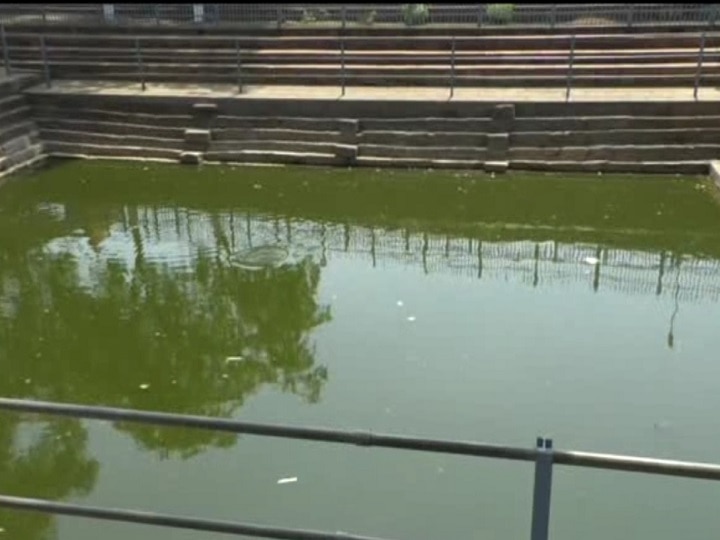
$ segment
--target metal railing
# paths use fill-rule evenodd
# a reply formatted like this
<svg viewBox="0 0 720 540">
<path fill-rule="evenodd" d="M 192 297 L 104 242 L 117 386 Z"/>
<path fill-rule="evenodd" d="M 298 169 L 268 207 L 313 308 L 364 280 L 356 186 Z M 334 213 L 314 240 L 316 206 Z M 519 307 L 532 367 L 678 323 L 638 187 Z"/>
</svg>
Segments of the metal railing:
<svg viewBox="0 0 720 540">
<path fill-rule="evenodd" d="M 687 64 L 687 69 L 694 70 L 692 75 L 686 75 L 684 84 L 692 87 L 693 97 L 696 101 L 705 76 L 716 76 L 704 67 L 706 62 L 716 62 L 720 54 L 716 35 L 711 35 L 713 46 L 709 53 L 707 31 L 682 35 L 684 43 L 678 51 L 667 53 L 649 46 L 644 50 L 629 52 L 618 49 L 597 50 L 597 44 L 590 43 L 595 37 L 572 33 L 568 36 L 558 36 L 555 43 L 546 43 L 546 47 L 553 50 L 538 55 L 533 49 L 513 52 L 508 68 L 517 65 L 518 60 L 523 60 L 528 67 L 544 68 L 544 64 L 536 61 L 543 57 L 554 58 L 558 88 L 565 87 L 565 101 L 570 101 L 573 89 L 580 87 L 578 71 L 596 66 L 599 58 L 605 57 L 605 63 L 615 63 L 627 70 L 636 69 L 639 74 L 647 65 L 647 58 L 654 54 L 664 58 L 658 66 L 662 68 L 670 55 Z M 53 78 L 73 78 L 65 75 L 69 65 L 87 63 L 90 54 L 96 54 L 100 49 L 95 36 L 55 35 L 43 32 L 39 36 L 36 57 L 27 45 L 17 46 L 24 56 L 14 59 L 14 48 L 8 44 L 9 37 L 13 37 L 4 24 L 0 24 L 0 45 L 2 49 L 2 61 L 8 75 L 20 70 L 13 62 L 25 70 L 41 73 L 46 85 L 50 88 Z M 115 60 L 116 64 L 134 65 L 135 74 L 126 71 L 127 81 L 138 81 L 141 89 L 146 90 L 149 81 L 166 82 L 173 79 L 168 72 L 153 73 L 152 66 L 161 67 L 167 62 L 195 64 L 201 61 L 189 53 L 167 49 L 160 54 L 151 35 L 137 36 L 120 34 L 104 38 L 102 47 L 113 47 L 113 53 L 122 61 Z M 223 63 L 202 64 L 192 69 L 198 73 L 205 69 L 211 71 L 219 66 L 230 68 L 224 78 L 214 73 L 209 73 L 206 82 L 236 84 L 239 93 L 243 93 L 245 87 L 253 84 L 253 65 L 262 61 L 254 50 L 243 50 L 239 38 L 214 37 L 212 42 L 217 42 L 214 52 L 224 54 Z M 446 87 L 452 100 L 458 87 L 494 87 L 468 69 L 468 60 L 458 54 L 458 38 L 454 34 L 437 42 L 437 51 L 447 52 L 445 56 L 438 55 L 433 65 L 436 70 L 434 87 Z M 341 98 L 345 96 L 349 85 L 362 86 L 364 74 L 355 70 L 360 58 L 367 63 L 368 53 L 364 49 L 349 50 L 350 39 L 340 36 L 335 50 L 324 48 L 316 54 L 337 55 L 335 69 L 323 72 L 325 79 L 331 82 L 319 82 L 318 86 L 339 86 Z M 55 70 L 47 39 L 62 53 L 69 45 L 77 47 L 77 60 L 70 60 L 64 56 Z M 500 48 L 495 59 L 485 51 L 485 59 L 478 62 L 477 67 L 492 67 L 507 55 Z M 414 37 L 392 37 L 398 50 L 408 51 L 413 50 Z M 517 75 L 518 86 L 533 87 L 533 81 L 523 75 L 534 75 L 531 68 Z M 286 75 L 284 84 L 308 84 L 303 82 L 293 83 L 292 78 L 302 82 L 309 72 Z M 411 69 L 402 84 L 388 83 L 384 86 L 414 86 Z M 102 80 L 105 74 L 102 67 L 98 67 L 94 74 L 84 70 L 83 75 Z M 294 65 L 291 57 L 275 61 L 279 67 L 290 67 Z M 616 86 L 615 82 L 606 78 L 598 86 L 605 88 Z M 405 62 L 413 64 L 413 55 L 404 55 Z M 672 82 L 675 78 L 669 73 L 660 78 Z M 426 59 L 417 64 L 418 68 L 427 67 Z M 697 37 L 697 48 L 687 44 Z M 476 77 L 477 84 L 468 83 L 468 77 Z M 147 41 L 152 43 L 149 54 L 145 50 Z M 465 62 L 465 69 L 459 68 L 458 60 Z M 628 71 L 625 75 L 634 77 L 636 73 Z M 586 74 L 582 87 L 588 87 Z M 85 40 L 90 40 L 90 45 L 82 45 Z M 145 63 L 146 54 L 152 57 Z M 260 84 L 268 84 L 265 79 Z"/>
<path fill-rule="evenodd" d="M 660 4 L 446 4 L 232 4 L 226 3 L 186 4 L 23 4 L 0 4 L 0 23 L 20 25 L 107 25 L 236 26 L 286 27 L 290 26 L 327 27 L 417 26 L 434 25 L 545 27 L 549 28 L 562 27 L 672 25 L 695 25 L 716 26 L 719 4 Z"/>
<path fill-rule="evenodd" d="M 368 431 L 347 431 L 323 428 L 289 426 L 246 422 L 228 419 L 103 407 L 0 398 L 0 410 L 99 420 L 131 422 L 161 426 L 212 430 L 232 433 L 340 444 L 449 454 L 531 462 L 535 463 L 531 533 L 531 540 L 548 540 L 551 505 L 552 478 L 554 465 L 561 465 L 720 481 L 720 465 L 584 452 L 555 450 L 551 439 L 537 438 L 536 448 L 523 448 L 467 441 L 456 441 L 372 433 Z M 373 540 L 369 537 L 295 529 L 283 529 L 254 524 L 211 520 L 129 510 L 100 508 L 28 498 L 0 495 L 0 506 L 13 509 L 196 530 L 267 538 L 317 540 Z"/>
</svg>

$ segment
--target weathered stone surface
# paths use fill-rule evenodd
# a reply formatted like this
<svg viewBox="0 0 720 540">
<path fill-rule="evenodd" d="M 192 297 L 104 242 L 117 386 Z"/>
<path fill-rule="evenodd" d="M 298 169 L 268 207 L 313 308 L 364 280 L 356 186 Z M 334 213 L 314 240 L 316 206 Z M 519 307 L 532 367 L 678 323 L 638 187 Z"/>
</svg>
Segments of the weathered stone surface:
<svg viewBox="0 0 720 540">
<path fill-rule="evenodd" d="M 487 147 L 490 152 L 507 152 L 509 145 L 509 135 L 506 133 L 498 133 L 496 134 L 488 134 L 487 139 Z"/>
<path fill-rule="evenodd" d="M 484 167 L 485 171 L 490 172 L 498 172 L 503 173 L 507 171 L 509 166 L 509 161 L 488 161 L 484 163 Z"/>
<path fill-rule="evenodd" d="M 357 145 L 336 144 L 334 147 L 334 154 L 340 163 L 350 164 L 356 161 L 358 153 L 358 149 Z"/>
<path fill-rule="evenodd" d="M 206 146 L 210 143 L 211 139 L 211 131 L 203 129 L 186 129 L 184 132 L 184 138 L 186 142 L 192 144 L 202 146 Z"/>
<path fill-rule="evenodd" d="M 196 103 L 192 105 L 193 113 L 198 114 L 211 114 L 213 115 L 218 113 L 218 107 L 217 103 Z"/>
<path fill-rule="evenodd" d="M 507 121 L 511 122 L 515 120 L 515 106 L 512 104 L 502 104 L 494 107 L 492 114 L 493 120 L 498 121 Z"/>
<path fill-rule="evenodd" d="M 507 133 L 512 131 L 515 120 L 515 106 L 511 104 L 496 105 L 492 111 L 492 120 L 490 128 L 490 131 L 496 133 Z"/>
<path fill-rule="evenodd" d="M 712 160 L 710 163 L 710 176 L 713 181 L 718 189 L 720 190 L 720 161 Z"/>
<path fill-rule="evenodd" d="M 345 144 L 356 145 L 360 124 L 358 120 L 354 119 L 342 119 L 338 121 L 340 136 L 340 141 Z"/>
<path fill-rule="evenodd" d="M 201 153 L 197 152 L 182 152 L 179 157 L 180 163 L 190 165 L 198 165 L 202 163 L 202 157 Z"/>
</svg>

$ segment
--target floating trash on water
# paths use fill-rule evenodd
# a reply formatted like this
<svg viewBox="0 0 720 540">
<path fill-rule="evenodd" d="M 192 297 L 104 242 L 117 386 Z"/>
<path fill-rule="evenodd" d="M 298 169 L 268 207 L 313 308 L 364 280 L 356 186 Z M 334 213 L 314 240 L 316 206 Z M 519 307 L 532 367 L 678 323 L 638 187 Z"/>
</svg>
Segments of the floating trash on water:
<svg viewBox="0 0 720 540">
<path fill-rule="evenodd" d="M 25 384 L 31 384 L 31 382 L 32 382 L 30 378 L 25 379 Z"/>
<path fill-rule="evenodd" d="M 397 306 L 400 307 L 402 307 L 404 305 L 403 301 L 399 300 L 397 302 Z"/>
<path fill-rule="evenodd" d="M 414 322 L 416 319 L 416 317 L 415 316 L 411 316 L 407 317 L 407 319 L 409 322 Z"/>
<path fill-rule="evenodd" d="M 172 385 L 176 385 L 177 384 L 177 380 L 173 379 L 171 382 Z"/>
<path fill-rule="evenodd" d="M 282 478 L 277 481 L 278 486 L 279 485 L 292 483 L 296 483 L 299 479 L 296 477 L 285 477 L 287 478 Z"/>
<path fill-rule="evenodd" d="M 144 390 L 148 390 L 150 388 L 150 384 L 144 383 L 139 385 L 139 389 Z"/>
<path fill-rule="evenodd" d="M 245 361 L 243 356 L 228 356 L 225 361 L 227 362 L 225 363 L 233 363 Z"/>
<path fill-rule="evenodd" d="M 279 267 L 287 261 L 289 257 L 289 250 L 283 246 L 273 245 L 267 245 L 253 248 L 240 252 L 232 256 L 231 260 L 235 265 L 245 269 L 254 270 L 265 268 Z"/>
<path fill-rule="evenodd" d="M 222 374 L 221 377 L 222 379 L 227 380 L 229 378 L 228 374 Z"/>
<path fill-rule="evenodd" d="M 442 467 L 438 467 L 437 470 L 438 473 L 440 474 L 444 473 L 444 468 Z"/>
<path fill-rule="evenodd" d="M 583 259 L 583 262 L 590 265 L 596 265 L 600 262 L 598 258 L 594 257 L 587 257 Z"/>
<path fill-rule="evenodd" d="M 259 184 L 254 184 L 253 187 L 254 189 L 258 190 L 262 189 L 262 186 Z"/>
</svg>

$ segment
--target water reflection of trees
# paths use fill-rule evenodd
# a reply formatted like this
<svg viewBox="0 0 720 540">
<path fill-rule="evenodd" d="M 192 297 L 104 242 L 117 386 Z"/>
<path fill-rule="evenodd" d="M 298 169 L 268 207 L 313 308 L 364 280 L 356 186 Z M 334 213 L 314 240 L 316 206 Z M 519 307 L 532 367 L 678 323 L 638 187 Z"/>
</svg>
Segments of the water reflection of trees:
<svg viewBox="0 0 720 540">
<path fill-rule="evenodd" d="M 321 271 L 309 259 L 294 265 L 251 272 L 221 264 L 216 258 L 199 253 L 190 268 L 174 269 L 162 264 L 143 263 L 130 272 L 123 262 L 111 261 L 93 266 L 90 289 L 78 280 L 77 263 L 71 255 L 29 255 L 18 260 L 13 273 L 16 284 L 11 316 L 0 319 L 0 358 L 10 368 L 0 384 L 2 393 L 56 400 L 223 416 L 228 416 L 264 384 L 274 384 L 309 401 L 317 401 L 326 375 L 325 369 L 314 365 L 314 354 L 307 332 L 330 318 L 328 309 L 316 305 L 315 294 Z M 143 447 L 190 456 L 209 445 L 227 446 L 234 440 L 231 435 L 210 432 L 139 428 L 135 426 L 119 426 L 131 433 Z M 228 355 L 242 355 L 244 361 L 231 364 L 225 363 Z"/>
<path fill-rule="evenodd" d="M 95 484 L 99 467 L 97 461 L 88 457 L 86 448 L 87 433 L 80 421 L 69 419 L 54 419 L 47 421 L 30 420 L 27 416 L 22 422 L 17 414 L 1 414 L 0 419 L 0 476 L 3 493 L 10 493 L 20 496 L 36 497 L 55 500 L 88 493 Z M 54 522 L 52 516 L 25 512 L 12 512 L 0 509 L 0 523 L 7 537 L 28 540 L 38 540 L 52 536 Z"/>
<path fill-rule="evenodd" d="M 123 262 L 111 261 L 91 265 L 91 278 L 82 282 L 77 261 L 71 254 L 49 255 L 34 249 L 3 254 L 0 274 L 3 302 L 0 320 L 0 395 L 181 412 L 214 416 L 229 416 L 265 384 L 275 385 L 310 402 L 318 401 L 327 373 L 324 367 L 315 365 L 313 348 L 308 336 L 310 330 L 330 318 L 329 310 L 316 304 L 315 295 L 320 275 L 319 267 L 309 260 L 293 265 L 250 272 L 224 265 L 213 257 L 199 253 L 191 267 L 179 269 L 144 261 L 131 272 Z M 0 416 L 0 476 L 3 493 L 59 499 L 89 491 L 95 481 L 98 465 L 86 456 L 87 432 L 78 420 L 51 420 L 30 425 L 43 427 L 31 446 L 19 447 L 25 425 L 15 413 Z M 120 424 L 115 427 L 132 435 L 141 447 L 165 455 L 189 457 L 210 446 L 225 447 L 234 444 L 234 435 L 194 430 L 162 429 Z M 2 512 L 0 522 L 11 538 L 43 539 L 53 522 L 50 518 L 19 512 Z M 228 355 L 243 355 L 244 361 L 230 364 L 225 361 Z"/>
<path fill-rule="evenodd" d="M 9 248 L 0 253 L 0 362 L 0 395 L 228 417 L 264 385 L 273 385 L 312 403 L 318 400 L 328 373 L 323 366 L 316 366 L 309 331 L 331 318 L 329 311 L 315 300 L 321 269 L 310 260 L 252 272 L 224 264 L 222 259 L 199 251 L 188 265 L 176 267 L 143 259 L 143 237 L 136 236 L 137 255 L 133 264 L 65 252 L 52 254 L 39 248 L 43 241 L 27 241 L 24 250 L 19 239 L 6 234 L 1 243 Z M 87 456 L 87 432 L 80 421 L 29 417 L 3 413 L 0 417 L 0 476 L 3 493 L 57 499 L 87 493 L 95 483 L 99 464 Z M 211 446 L 226 447 L 233 444 L 236 436 L 208 431 L 173 429 L 120 424 L 115 428 L 130 434 L 141 447 L 164 456 L 190 457 Z M 53 519 L 30 513 L 1 511 L 0 524 L 10 537 L 37 540 L 52 533 Z M 80 225 L 87 231 L 101 231 L 108 222 L 106 214 L 101 225 L 77 219 L 77 214 L 63 231 L 65 235 Z M 60 232 L 57 222 L 32 229 L 32 236 L 54 237 Z M 242 361 L 227 363 L 227 356 L 242 356 Z M 30 444 L 23 442 L 30 433 Z"/>
</svg>

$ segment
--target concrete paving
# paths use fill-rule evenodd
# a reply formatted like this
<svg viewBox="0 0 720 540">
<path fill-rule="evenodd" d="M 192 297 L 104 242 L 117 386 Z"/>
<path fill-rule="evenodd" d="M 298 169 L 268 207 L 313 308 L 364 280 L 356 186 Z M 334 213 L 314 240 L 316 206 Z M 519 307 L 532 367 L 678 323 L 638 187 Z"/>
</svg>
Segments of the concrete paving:
<svg viewBox="0 0 720 540">
<path fill-rule="evenodd" d="M 148 83 L 145 91 L 141 90 L 139 82 L 81 81 L 63 81 L 54 81 L 49 89 L 44 83 L 27 90 L 33 93 L 147 96 L 176 96 L 250 99 L 365 100 L 388 101 L 446 101 L 451 100 L 449 88 L 411 87 L 347 87 L 344 97 L 337 86 L 256 85 L 244 87 L 242 94 L 238 93 L 237 85 L 226 84 L 204 84 Z M 688 102 L 694 101 L 692 88 L 580 88 L 572 90 L 570 102 L 636 102 L 659 101 Z M 456 88 L 451 101 L 530 102 L 565 102 L 566 88 Z M 697 101 L 720 101 L 720 88 L 700 88 Z"/>
</svg>

